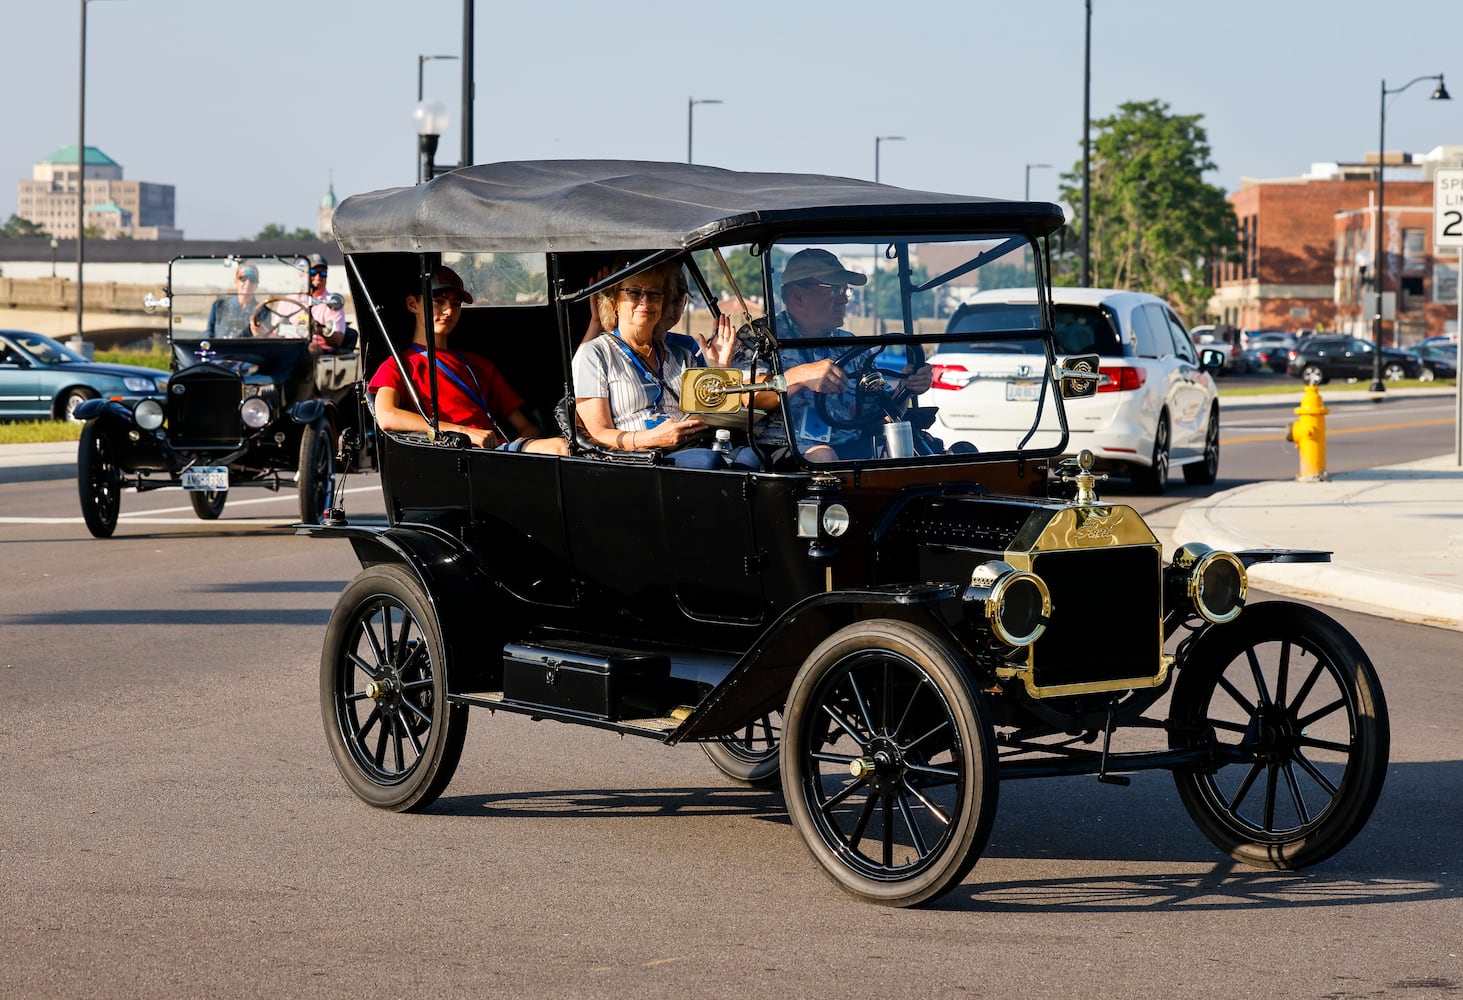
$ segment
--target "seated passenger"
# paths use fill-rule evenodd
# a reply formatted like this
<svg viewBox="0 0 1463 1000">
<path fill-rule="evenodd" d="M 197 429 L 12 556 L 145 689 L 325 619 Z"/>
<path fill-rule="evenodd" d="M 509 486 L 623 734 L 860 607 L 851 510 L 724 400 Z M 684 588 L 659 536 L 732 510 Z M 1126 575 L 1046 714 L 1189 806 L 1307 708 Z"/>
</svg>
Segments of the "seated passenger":
<svg viewBox="0 0 1463 1000">
<path fill-rule="evenodd" d="M 667 450 L 667 462 L 682 468 L 719 469 L 728 464 L 719 453 L 705 447 L 684 447 L 708 431 L 703 419 L 680 410 L 678 390 L 683 372 L 699 365 L 694 354 L 679 343 L 667 343 L 657 332 L 668 294 L 675 294 L 675 266 L 665 265 L 629 277 L 595 297 L 600 326 L 613 332 L 587 340 L 574 355 L 573 372 L 578 415 L 590 437 L 606 448 L 625 451 Z M 730 464 L 742 468 L 761 468 L 753 449 L 742 447 L 732 452 Z M 719 350 L 729 354 L 732 341 L 729 321 L 718 332 Z"/>
<path fill-rule="evenodd" d="M 781 278 L 782 312 L 776 316 L 775 327 L 781 348 L 780 356 L 787 383 L 787 400 L 798 448 L 809 462 L 870 457 L 872 438 L 868 429 L 831 427 L 818 413 L 818 395 L 824 396 L 825 408 L 845 422 L 854 416 L 854 392 L 844 371 L 834 363 L 848 348 L 811 348 L 790 346 L 796 339 L 852 335 L 840 326 L 845 319 L 849 285 L 864 285 L 868 276 L 844 267 L 835 255 L 824 249 L 808 248 L 795 253 L 784 266 Z M 766 420 L 759 427 L 758 439 L 765 450 L 776 451 L 787 446 L 787 433 L 780 420 Z M 907 374 L 909 395 L 916 396 L 928 389 L 934 371 L 926 364 Z M 773 403 L 763 401 L 759 393 L 758 405 L 770 409 Z M 739 366 L 746 369 L 750 361 L 743 355 Z"/>
<path fill-rule="evenodd" d="M 462 305 L 473 301 L 456 272 L 439 266 L 433 274 L 432 293 L 433 341 L 438 374 L 439 429 L 466 433 L 476 447 L 567 455 L 567 443 L 561 438 L 546 438 L 522 413 L 523 402 L 487 359 L 448 348 L 448 338 L 460 319 Z M 375 413 L 378 426 L 387 431 L 428 431 L 429 421 L 417 411 L 395 358 L 388 358 L 373 375 L 368 387 L 375 400 Z M 407 295 L 406 306 L 415 317 L 414 339 L 403 356 L 423 406 L 430 406 L 424 310 L 419 295 Z"/>
<path fill-rule="evenodd" d="M 217 299 L 211 306 L 205 329 L 207 336 L 218 338 L 248 337 L 261 335 L 255 314 L 260 305 L 256 297 L 259 279 L 259 270 L 251 262 L 238 265 L 235 277 L 235 294 Z"/>
</svg>

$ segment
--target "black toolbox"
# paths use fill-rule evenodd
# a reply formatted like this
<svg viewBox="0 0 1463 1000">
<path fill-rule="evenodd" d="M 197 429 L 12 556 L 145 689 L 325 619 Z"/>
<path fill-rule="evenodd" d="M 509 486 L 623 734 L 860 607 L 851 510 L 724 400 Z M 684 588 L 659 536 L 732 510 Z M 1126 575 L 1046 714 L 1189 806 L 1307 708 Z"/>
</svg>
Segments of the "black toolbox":
<svg viewBox="0 0 1463 1000">
<path fill-rule="evenodd" d="M 670 660 L 662 655 L 568 641 L 552 644 L 510 644 L 504 647 L 503 699 L 615 721 L 622 719 L 655 717 L 662 714 L 669 687 Z"/>
</svg>

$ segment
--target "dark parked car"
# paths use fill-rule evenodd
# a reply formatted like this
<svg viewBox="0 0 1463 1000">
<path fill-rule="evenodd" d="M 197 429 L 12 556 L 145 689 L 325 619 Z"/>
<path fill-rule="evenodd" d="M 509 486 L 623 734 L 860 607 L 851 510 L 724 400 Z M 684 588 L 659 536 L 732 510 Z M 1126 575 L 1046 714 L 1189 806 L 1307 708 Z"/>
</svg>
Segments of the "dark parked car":
<svg viewBox="0 0 1463 1000">
<path fill-rule="evenodd" d="M 336 472 L 374 467 L 374 426 L 364 415 L 359 354 L 352 329 L 340 349 L 323 348 L 317 334 L 341 301 L 310 301 L 304 259 L 249 257 L 184 257 L 171 261 L 167 297 L 173 368 L 164 397 L 133 403 L 96 399 L 77 407 L 75 417 L 85 420 L 78 451 L 78 486 L 82 514 L 93 536 L 109 537 L 116 527 L 124 485 L 142 491 L 179 485 L 188 492 L 196 515 L 209 520 L 219 518 L 230 490 L 244 487 L 298 488 L 301 521 L 319 522 L 332 505 Z M 250 273 L 247 285 L 236 279 Z"/>
<path fill-rule="evenodd" d="M 107 398 L 130 408 L 142 399 L 156 397 L 164 391 L 168 373 L 146 367 L 89 361 L 54 339 L 37 333 L 19 330 L 0 330 L 0 420 L 75 419 L 76 408 L 88 400 Z"/>
<path fill-rule="evenodd" d="M 1352 380 L 1372 378 L 1374 371 L 1373 344 L 1345 335 L 1317 334 L 1302 339 L 1289 358 L 1287 370 L 1290 375 L 1298 377 L 1309 384 L 1324 384 L 1334 379 Z M 1390 381 L 1418 377 L 1423 368 L 1420 359 L 1412 353 L 1383 347 L 1380 372 L 1383 379 Z"/>
<path fill-rule="evenodd" d="M 1435 378 L 1448 379 L 1457 379 L 1458 345 L 1456 341 L 1434 341 L 1417 344 L 1411 351 L 1419 357 L 1424 369 L 1418 377 L 1429 381 Z"/>
<path fill-rule="evenodd" d="M 469 165 L 419 185 L 346 198 L 332 220 L 362 313 L 367 369 L 406 350 L 413 326 L 401 302 L 445 264 L 462 276 L 470 293 L 451 346 L 487 355 L 530 406 L 558 411 L 567 456 L 468 448 L 465 434 L 382 432 L 377 439 L 388 523 L 352 523 L 346 511 L 301 533 L 349 541 L 363 566 L 332 610 L 318 676 L 325 738 L 346 785 L 367 804 L 396 811 L 424 810 L 446 789 L 461 758 L 471 709 L 570 723 L 671 745 L 695 741 L 732 781 L 781 786 L 791 824 L 817 864 L 844 890 L 875 903 L 907 906 L 936 898 L 966 878 L 992 831 L 999 780 L 1078 774 L 1126 785 L 1126 771 L 1169 769 L 1191 818 L 1224 853 L 1266 869 L 1306 866 L 1340 851 L 1364 825 L 1386 778 L 1389 738 L 1383 692 L 1365 651 L 1339 623 L 1305 604 L 1247 601 L 1246 566 L 1258 560 L 1324 559 L 1324 554 L 1271 550 L 1230 553 L 1191 540 L 1165 566 L 1162 545 L 1133 507 L 1099 499 L 1089 451 L 1057 465 L 1068 435 L 945 445 L 927 432 L 935 414 L 913 402 L 923 361 L 943 342 L 1037 342 L 1037 358 L 1021 372 L 979 366 L 966 374 L 997 385 L 982 404 L 1025 413 L 1033 429 L 1099 389 L 1099 356 L 1056 350 L 1049 293 L 1050 238 L 1064 223 L 1059 206 L 912 191 L 845 178 L 742 173 L 686 164 L 581 160 Z M 762 454 L 764 469 L 673 467 L 661 453 L 598 446 L 579 426 L 570 362 L 600 292 L 641 302 L 622 285 L 664 263 L 682 267 L 715 311 L 730 302 L 745 353 L 735 368 L 692 368 L 660 392 Z M 1036 326 L 944 334 L 960 290 L 1026 259 L 1037 284 Z M 864 284 L 897 291 L 881 328 L 798 336 L 783 309 L 839 307 Z M 848 374 L 842 394 L 788 399 L 784 368 L 812 351 Z M 783 298 L 790 260 L 809 249 L 837 264 Z M 503 831 L 471 846 L 501 863 Z M 744 387 L 756 383 L 767 417 L 746 409 Z M 506 731 L 495 738 L 497 760 L 519 752 Z M 411 826 L 385 838 L 406 845 L 428 828 Z M 831 420 L 847 433 L 829 447 Z"/>
<path fill-rule="evenodd" d="M 1296 334 L 1283 331 L 1256 331 L 1248 334 L 1246 341 L 1246 352 L 1254 354 L 1260 367 L 1277 372 L 1285 372 L 1288 368 L 1290 352 L 1295 349 L 1298 339 Z"/>
</svg>

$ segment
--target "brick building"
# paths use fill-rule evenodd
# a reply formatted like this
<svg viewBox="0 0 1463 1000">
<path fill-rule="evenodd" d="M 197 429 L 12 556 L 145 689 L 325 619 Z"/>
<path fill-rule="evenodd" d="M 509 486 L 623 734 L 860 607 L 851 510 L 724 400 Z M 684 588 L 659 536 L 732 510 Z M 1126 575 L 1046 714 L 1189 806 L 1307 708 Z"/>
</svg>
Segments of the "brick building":
<svg viewBox="0 0 1463 1000">
<path fill-rule="evenodd" d="M 1343 330 L 1371 339 L 1371 312 L 1358 264 L 1369 266 L 1376 216 L 1377 156 L 1370 154 L 1362 164 L 1317 164 L 1302 177 L 1267 180 L 1246 179 L 1229 198 L 1240 225 L 1240 247 L 1236 260 L 1217 264 L 1210 279 L 1216 292 L 1209 309 L 1219 320 L 1242 329 Z M 1441 147 L 1421 159 L 1402 152 L 1386 156 L 1385 287 L 1396 307 L 1396 321 L 1384 323 L 1384 342 L 1409 344 L 1456 327 L 1457 263 L 1451 255 L 1434 260 L 1431 243 L 1433 170 L 1458 158 L 1459 147 Z"/>
</svg>

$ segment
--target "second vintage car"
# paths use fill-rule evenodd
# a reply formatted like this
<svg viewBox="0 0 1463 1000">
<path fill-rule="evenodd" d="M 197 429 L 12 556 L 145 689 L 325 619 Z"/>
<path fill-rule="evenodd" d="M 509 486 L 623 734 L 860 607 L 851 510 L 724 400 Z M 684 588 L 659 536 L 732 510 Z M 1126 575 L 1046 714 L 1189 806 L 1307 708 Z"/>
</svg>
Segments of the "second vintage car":
<svg viewBox="0 0 1463 1000">
<path fill-rule="evenodd" d="M 109 537 L 117 526 L 122 491 L 183 487 L 200 519 L 218 519 L 230 492 L 240 488 L 297 489 L 300 521 L 319 522 L 332 505 L 336 471 L 374 467 L 374 425 L 363 419 L 359 353 L 351 340 L 334 350 L 323 343 L 320 330 L 332 311 L 342 309 L 342 299 L 314 300 L 308 296 L 307 261 L 300 257 L 181 257 L 171 262 L 166 296 L 173 367 L 164 396 L 130 403 L 95 398 L 77 407 L 74 416 L 85 421 L 78 450 L 78 489 L 83 518 L 94 537 Z"/>
</svg>

